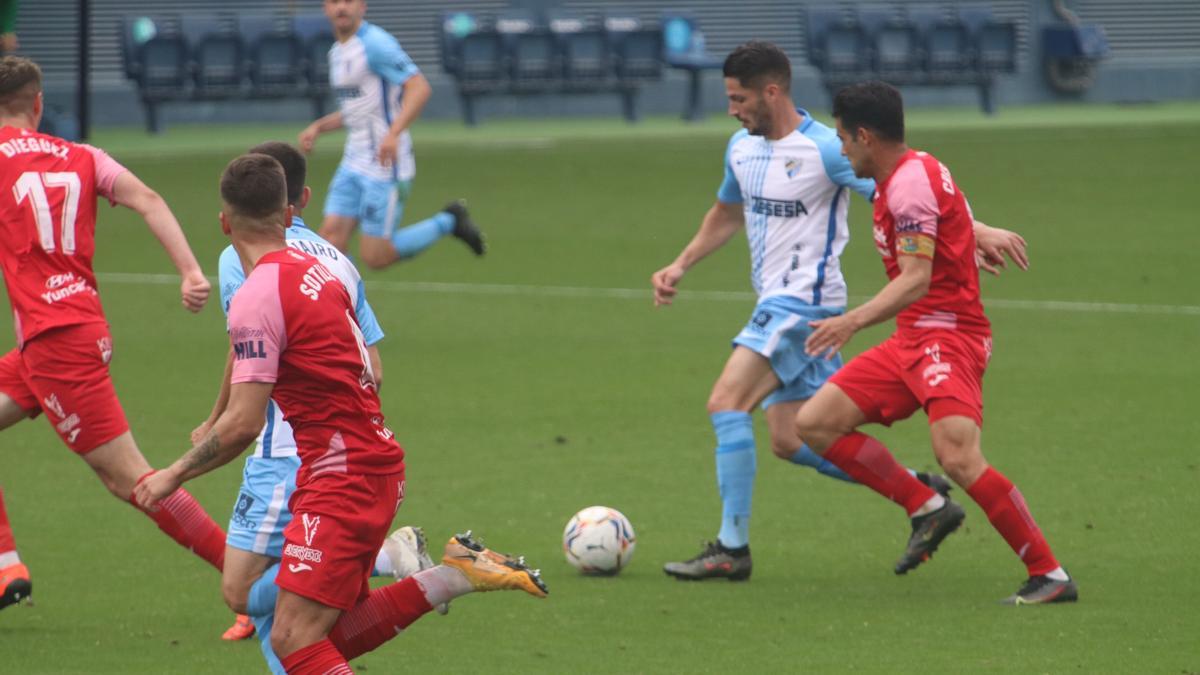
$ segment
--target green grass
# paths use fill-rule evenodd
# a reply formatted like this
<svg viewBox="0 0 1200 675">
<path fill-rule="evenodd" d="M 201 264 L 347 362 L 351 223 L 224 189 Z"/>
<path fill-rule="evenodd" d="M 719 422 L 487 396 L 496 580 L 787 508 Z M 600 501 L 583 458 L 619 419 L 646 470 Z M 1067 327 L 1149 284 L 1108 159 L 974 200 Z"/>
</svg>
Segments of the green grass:
<svg viewBox="0 0 1200 675">
<path fill-rule="evenodd" d="M 1013 610 L 995 604 L 1024 578 L 1022 569 L 973 503 L 966 524 L 929 566 L 900 579 L 889 571 L 908 527 L 898 510 L 872 494 L 775 461 L 761 440 L 753 532 L 756 569 L 751 583 L 676 584 L 660 573 L 661 563 L 692 554 L 719 519 L 705 400 L 735 334 L 750 313 L 751 299 L 697 294 L 655 311 L 646 297 L 584 297 L 506 290 L 496 285 L 646 289 L 649 274 L 676 255 L 713 199 L 730 122 L 713 119 L 695 127 L 657 119 L 633 128 L 615 122 L 501 121 L 473 130 L 433 123 L 417 129 L 419 175 L 405 221 L 425 216 L 453 197 L 467 195 L 493 246 L 486 260 L 474 260 L 455 242 L 444 242 L 413 262 L 368 276 L 372 303 L 386 332 L 384 411 L 409 455 L 409 494 L 397 522 L 422 524 L 437 539 L 471 526 L 500 549 L 522 552 L 542 568 L 553 593 L 544 603 L 509 594 L 463 598 L 446 618 L 430 616 L 378 651 L 354 661 L 368 672 L 1045 672 L 1200 673 L 1196 517 L 1200 510 L 1196 381 L 1200 378 L 1200 315 L 993 308 L 997 352 L 988 375 L 985 451 L 1022 489 L 1054 548 L 1081 583 L 1081 604 Z M 1030 242 L 1033 269 L 985 281 L 985 299 L 1196 306 L 1194 213 L 1184 209 L 1194 176 L 1189 148 L 1200 147 L 1196 107 L 1005 109 L 994 122 L 966 112 L 914 113 L 911 142 L 947 162 L 982 220 L 1020 230 Z M 261 670 L 257 645 L 219 642 L 230 616 L 221 603 L 217 575 L 167 540 L 143 517 L 112 499 L 40 419 L 5 431 L 0 474 L 22 556 L 34 574 L 37 606 L 0 612 L 5 673 L 223 673 Z M 210 409 L 225 346 L 219 307 L 192 317 L 179 308 L 175 286 L 108 282 L 102 290 L 117 346 L 113 374 L 140 445 L 153 464 L 164 465 L 186 449 L 187 433 Z M 293 128 L 177 128 L 159 138 L 109 131 L 97 139 L 169 199 L 210 273 L 224 241 L 217 225 L 216 177 L 232 153 L 265 138 L 293 138 Z M 624 510 L 638 531 L 637 557 L 617 579 L 582 578 L 562 560 L 560 530 L 573 511 L 596 502 Z M 96 267 L 103 273 L 162 273 L 171 268 L 153 240 L 128 212 L 103 208 Z M 853 295 L 863 297 L 882 286 L 883 272 L 869 237 L 869 208 L 856 199 L 845 266 Z M 686 290 L 747 291 L 745 244 L 737 240 L 688 275 Z M 218 523 L 227 521 L 241 471 L 232 465 L 189 485 Z M 878 434 L 911 467 L 932 467 L 924 423 L 916 419 Z M 310 170 L 319 205 L 338 158 L 336 141 L 324 138 Z M 881 326 L 854 339 L 853 354 L 887 334 Z"/>
</svg>

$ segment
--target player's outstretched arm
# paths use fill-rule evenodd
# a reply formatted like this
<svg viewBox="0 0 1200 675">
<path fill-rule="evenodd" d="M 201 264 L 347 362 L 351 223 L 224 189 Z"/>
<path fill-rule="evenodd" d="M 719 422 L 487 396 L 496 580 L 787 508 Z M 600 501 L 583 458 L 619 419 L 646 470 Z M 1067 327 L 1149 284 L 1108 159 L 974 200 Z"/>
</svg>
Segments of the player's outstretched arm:
<svg viewBox="0 0 1200 675">
<path fill-rule="evenodd" d="M 232 385 L 228 406 L 204 439 L 167 468 L 156 472 L 135 487 L 134 494 L 138 504 L 147 509 L 154 507 L 157 502 L 171 494 L 186 481 L 204 474 L 233 460 L 253 442 L 265 424 L 265 413 L 274 383 L 245 382 Z"/>
<path fill-rule="evenodd" d="M 228 403 L 230 392 L 230 382 L 232 373 L 234 354 L 232 348 L 228 352 L 223 375 L 218 395 L 209 417 L 191 432 L 190 440 L 195 446 L 207 435 L 226 408 Z"/>
<path fill-rule="evenodd" d="M 744 227 L 744 214 L 742 204 L 717 201 L 705 216 L 698 231 L 677 258 L 669 265 L 653 273 L 651 280 L 654 291 L 655 306 L 670 305 L 677 293 L 676 285 L 688 270 L 701 260 L 720 248 Z"/>
<path fill-rule="evenodd" d="M 318 136 L 327 132 L 342 128 L 343 124 L 341 111 L 336 111 L 314 121 L 298 135 L 298 145 L 303 153 L 309 154 L 313 149 Z"/>
<path fill-rule="evenodd" d="M 998 277 L 1006 265 L 1006 257 L 1011 260 L 1022 270 L 1027 270 L 1029 266 L 1026 241 L 1018 233 L 1003 229 L 991 227 L 979 221 L 974 221 L 974 231 L 976 239 L 976 257 L 981 269 Z"/>
<path fill-rule="evenodd" d="M 211 291 L 211 284 L 204 275 L 177 220 L 163 198 L 156 192 L 147 186 L 131 172 L 126 171 L 117 176 L 113 189 L 112 199 L 116 203 L 131 209 L 139 214 L 165 250 L 182 278 L 181 291 L 183 305 L 190 311 L 199 312 L 205 304 Z"/>
<path fill-rule="evenodd" d="M 901 273 L 889 282 L 882 290 L 867 302 L 843 315 L 809 322 L 810 327 L 815 328 L 807 339 L 805 346 L 806 352 L 813 357 L 825 354 L 827 359 L 832 359 L 857 331 L 890 319 L 906 307 L 922 298 L 928 291 L 932 275 L 932 259 L 914 255 L 899 255 L 896 259 Z"/>
</svg>

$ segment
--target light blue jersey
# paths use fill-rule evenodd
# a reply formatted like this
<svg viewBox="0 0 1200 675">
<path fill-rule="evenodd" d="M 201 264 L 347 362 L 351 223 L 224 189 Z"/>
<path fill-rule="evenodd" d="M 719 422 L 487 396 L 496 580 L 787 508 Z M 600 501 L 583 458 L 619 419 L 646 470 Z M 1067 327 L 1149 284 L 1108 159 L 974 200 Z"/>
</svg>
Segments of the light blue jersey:
<svg viewBox="0 0 1200 675">
<path fill-rule="evenodd" d="M 875 191 L 874 181 L 855 177 L 834 130 L 812 118 L 807 111 L 799 110 L 805 119 L 794 133 L 775 141 L 740 130 L 731 137 L 725 157 L 725 176 L 716 196 L 721 203 L 743 203 L 750 251 L 752 285 L 761 300 L 771 296 L 791 296 L 809 305 L 844 308 L 847 301 L 846 285 L 841 272 L 839 258 L 849 238 L 847 187 L 871 200 Z"/>
<path fill-rule="evenodd" d="M 287 245 L 316 257 L 340 280 L 355 300 L 356 318 L 367 345 L 374 345 L 384 338 L 384 334 L 366 298 L 363 281 L 350 259 L 310 229 L 297 217 L 286 231 Z M 296 447 L 291 428 L 283 419 L 282 412 L 272 400 L 268 405 L 267 423 L 260 436 L 253 456 L 269 458 L 296 455 Z M 231 300 L 244 281 L 246 276 L 240 260 L 233 247 L 229 246 L 221 254 L 219 264 L 219 283 L 222 309 L 227 316 Z"/>
<path fill-rule="evenodd" d="M 399 108 L 403 84 L 421 72 L 393 36 L 377 26 L 364 21 L 358 31 L 345 42 L 335 42 L 329 52 L 330 82 L 340 110 L 347 135 L 341 167 L 365 177 L 380 180 L 411 180 L 416 173 L 410 134 L 406 129 L 399 139 L 397 161 L 389 166 L 380 165 L 377 158 L 379 143 L 388 131 Z"/>
</svg>

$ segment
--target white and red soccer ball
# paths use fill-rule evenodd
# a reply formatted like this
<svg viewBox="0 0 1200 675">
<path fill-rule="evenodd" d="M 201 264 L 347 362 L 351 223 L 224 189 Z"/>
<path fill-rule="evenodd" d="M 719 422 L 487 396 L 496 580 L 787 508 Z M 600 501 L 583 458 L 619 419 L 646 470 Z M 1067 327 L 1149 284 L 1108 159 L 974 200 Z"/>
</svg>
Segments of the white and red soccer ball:
<svg viewBox="0 0 1200 675">
<path fill-rule="evenodd" d="M 570 519 L 563 533 L 563 549 L 567 561 L 583 573 L 593 575 L 615 575 L 629 563 L 636 546 L 635 533 L 629 520 L 617 510 L 602 506 L 593 506 L 581 510 Z"/>
</svg>

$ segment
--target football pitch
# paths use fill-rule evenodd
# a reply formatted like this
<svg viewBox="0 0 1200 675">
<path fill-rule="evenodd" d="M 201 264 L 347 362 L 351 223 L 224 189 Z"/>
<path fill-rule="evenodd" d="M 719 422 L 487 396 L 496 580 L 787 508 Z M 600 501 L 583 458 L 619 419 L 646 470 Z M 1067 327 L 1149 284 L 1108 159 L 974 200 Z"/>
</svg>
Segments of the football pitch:
<svg viewBox="0 0 1200 675">
<path fill-rule="evenodd" d="M 1011 608 L 996 604 L 1021 584 L 1025 570 L 961 489 L 968 520 L 928 564 L 901 578 L 890 571 L 909 534 L 901 510 L 868 491 L 774 459 L 760 418 L 750 582 L 679 583 L 661 573 L 662 563 L 691 557 L 720 524 L 706 396 L 753 304 L 744 236 L 692 270 L 674 307 L 652 307 L 648 276 L 676 256 L 715 197 L 726 142 L 737 122 L 717 117 L 695 125 L 654 118 L 632 128 L 616 121 L 489 121 L 476 130 L 445 122 L 419 123 L 414 131 L 419 172 L 403 222 L 424 218 L 452 198 L 466 196 L 492 248 L 480 261 L 453 239 L 385 272 L 365 272 L 370 300 L 385 331 L 383 410 L 408 455 L 408 493 L 396 524 L 421 524 L 435 545 L 470 527 L 498 550 L 523 554 L 542 571 L 552 593 L 545 602 L 511 592 L 455 600 L 448 616 L 428 615 L 384 647 L 351 662 L 358 672 L 515 673 L 835 672 L 1200 673 L 1200 529 L 1200 415 L 1200 285 L 1196 278 L 1195 154 L 1200 150 L 1200 106 L 1013 108 L 988 121 L 972 111 L 914 111 L 908 140 L 947 163 L 981 221 L 1019 231 L 1028 239 L 1032 267 L 983 282 L 996 348 L 986 381 L 985 454 L 1020 487 L 1057 554 L 1081 585 L 1076 605 Z M 218 637 L 231 622 L 214 571 L 164 537 L 147 519 L 113 499 L 40 418 L 5 431 L 0 445 L 0 479 L 21 555 L 33 574 L 35 606 L 0 611 L 0 673 L 265 673 L 257 642 L 223 643 Z M 113 375 L 139 445 L 154 466 L 164 465 L 188 448 L 188 433 L 211 409 L 227 344 L 217 300 L 196 316 L 182 310 L 170 263 L 133 212 L 101 206 L 96 264 L 115 343 Z M 274 127 L 173 128 L 157 139 L 132 131 L 103 131 L 94 139 L 168 199 L 209 275 L 225 242 L 218 225 L 217 178 L 228 159 L 260 140 L 294 140 L 299 124 Z M 574 511 L 594 503 L 619 508 L 637 528 L 637 551 L 630 566 L 616 578 L 582 578 L 562 559 L 561 530 Z M 851 242 L 842 261 L 854 304 L 878 290 L 886 280 L 871 238 L 869 205 L 852 199 Z M 188 486 L 222 527 L 227 522 L 241 476 L 240 460 Z M 934 469 L 923 416 L 875 433 L 910 467 Z M 313 227 L 340 152 L 340 140 L 325 136 L 310 164 Z M 847 357 L 883 339 L 891 324 L 855 336 Z M 11 320 L 0 324 L 11 347 Z"/>
</svg>

